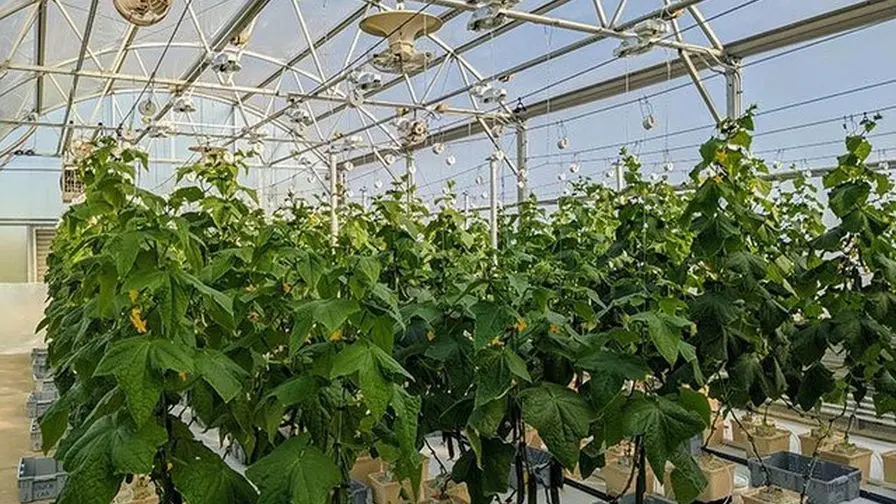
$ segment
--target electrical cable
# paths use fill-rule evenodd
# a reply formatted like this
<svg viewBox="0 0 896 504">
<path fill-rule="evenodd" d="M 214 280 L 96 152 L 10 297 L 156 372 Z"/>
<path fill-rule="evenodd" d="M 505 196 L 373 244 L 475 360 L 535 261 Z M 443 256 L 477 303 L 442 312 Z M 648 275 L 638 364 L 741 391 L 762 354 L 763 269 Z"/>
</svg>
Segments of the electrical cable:
<svg viewBox="0 0 896 504">
<path fill-rule="evenodd" d="M 838 115 L 830 118 L 787 126 L 754 134 L 754 138 L 811 127 L 844 120 L 844 115 Z M 697 148 L 702 144 L 694 144 L 682 145 L 670 148 L 666 147 L 660 150 L 644 152 L 641 153 L 641 156 Z M 456 173 L 451 176 L 436 180 L 425 186 L 421 186 L 420 189 L 449 180 L 470 172 L 484 165 L 480 164 Z M 614 144 L 609 147 L 606 146 L 601 149 L 590 149 L 580 151 L 576 154 L 580 154 L 617 146 L 623 147 L 628 144 Z M 883 112 L 896 109 L 896 103 L 879 109 L 875 109 L 874 112 Z M 547 157 L 556 157 L 553 155 L 530 156 L 529 159 L 539 159 Z M 530 174 L 539 167 L 545 166 L 545 164 L 529 168 Z M 602 160 L 609 159 L 611 160 L 616 157 L 602 157 L 597 159 Z M 582 162 L 590 160 L 587 159 L 578 161 Z M 564 160 L 557 164 L 568 162 Z M 779 107 L 779 111 L 783 108 Z"/>
<path fill-rule="evenodd" d="M 754 115 L 758 117 L 770 115 L 787 110 L 813 104 L 880 87 L 896 84 L 896 78 L 879 82 L 812 98 L 798 102 L 794 102 L 766 110 L 760 110 Z M 566 156 L 587 153 L 614 148 L 620 148 L 630 144 L 627 142 L 618 142 L 611 144 L 606 144 L 570 152 L 543 154 L 528 157 L 534 159 L 546 157 Z M 681 135 L 715 127 L 715 124 L 707 124 L 675 131 L 668 133 L 669 137 Z M 665 139 L 666 135 L 657 135 L 641 139 L 640 142 L 646 142 Z M 832 120 L 839 120 L 844 116 L 837 116 Z"/>
<path fill-rule="evenodd" d="M 620 60 L 620 58 L 613 57 L 557 81 L 553 82 L 519 97 L 519 99 L 525 99 L 562 84 L 612 63 Z M 743 3 L 716 14 L 706 19 L 705 22 L 709 22 L 728 15 L 741 9 L 760 1 L 762 0 L 750 0 Z M 443 125 L 440 130 L 458 125 L 466 121 L 462 119 Z M 698 22 L 680 30 L 679 33 L 684 33 L 700 26 Z M 670 33 L 661 39 L 666 41 L 675 35 Z M 547 125 L 540 125 L 538 128 L 557 124 L 562 121 L 556 121 Z M 500 107 L 494 107 L 490 112 L 496 111 Z M 688 83 L 683 88 L 692 85 Z M 674 90 L 670 88 L 667 92 Z"/>
</svg>

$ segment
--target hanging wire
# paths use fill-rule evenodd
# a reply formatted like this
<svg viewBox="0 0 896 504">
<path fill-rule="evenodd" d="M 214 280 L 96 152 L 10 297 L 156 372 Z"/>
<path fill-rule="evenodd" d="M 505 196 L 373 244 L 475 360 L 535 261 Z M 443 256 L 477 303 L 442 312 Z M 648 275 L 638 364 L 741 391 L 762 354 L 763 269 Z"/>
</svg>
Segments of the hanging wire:
<svg viewBox="0 0 896 504">
<path fill-rule="evenodd" d="M 174 28 L 163 49 L 162 53 L 156 63 L 154 68 L 149 77 L 146 83 L 132 104 L 129 110 L 123 117 L 117 128 L 120 132 L 124 125 L 131 117 L 138 106 L 143 96 L 150 87 L 156 77 L 161 65 L 167 54 L 188 12 L 193 0 L 187 0 L 183 10 Z"/>
</svg>

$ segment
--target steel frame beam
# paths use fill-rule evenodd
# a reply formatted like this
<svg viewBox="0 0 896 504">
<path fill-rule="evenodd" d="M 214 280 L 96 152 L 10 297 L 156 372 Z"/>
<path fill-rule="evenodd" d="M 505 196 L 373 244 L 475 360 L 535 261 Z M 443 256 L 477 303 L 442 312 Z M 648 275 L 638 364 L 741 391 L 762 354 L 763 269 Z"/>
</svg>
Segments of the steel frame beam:
<svg viewBox="0 0 896 504">
<path fill-rule="evenodd" d="M 34 44 L 35 50 L 35 61 L 39 67 L 45 65 L 47 20 L 48 14 L 47 10 L 49 0 L 40 0 L 38 8 L 37 21 L 35 24 L 35 40 Z M 37 77 L 35 101 L 35 112 L 38 114 L 42 113 L 43 109 L 44 79 L 43 74 L 38 74 Z"/>
<path fill-rule="evenodd" d="M 339 35 L 342 32 L 363 16 L 367 12 L 368 6 L 363 6 L 346 17 L 338 24 L 321 37 L 316 40 L 313 45 L 315 49 L 320 47 Z M 311 55 L 311 46 L 310 46 L 292 58 L 286 63 L 286 67 L 280 68 L 259 83 L 255 88 L 264 88 L 278 79 L 285 72 L 287 67 L 293 67 Z M 248 92 L 240 98 L 245 101 L 252 97 L 255 93 Z"/>
<path fill-rule="evenodd" d="M 543 63 L 565 55 L 607 38 L 603 35 L 592 35 L 551 52 L 524 62 L 512 68 L 504 70 L 483 79 L 489 81 L 512 75 L 529 69 Z M 668 6 L 645 14 L 622 24 L 618 26 L 619 29 L 626 30 L 647 19 L 660 18 L 668 20 L 676 12 L 698 3 L 703 0 L 681 0 Z M 470 83 L 431 100 L 425 103 L 429 106 L 440 103 L 469 91 L 475 83 Z M 477 46 L 488 41 L 491 37 L 487 34 L 455 48 L 455 52 L 459 53 Z M 559 0 L 555 0 L 536 9 L 533 12 L 556 7 Z M 506 27 L 522 25 L 523 21 L 512 21 L 499 28 L 496 32 Z M 474 134 L 483 133 L 481 126 L 477 121 L 475 126 L 476 130 Z M 456 138 L 448 138 L 442 141 L 451 141 L 471 135 L 463 135 Z M 433 140 L 429 140 L 422 147 L 432 146 Z M 383 121 L 387 122 L 395 119 L 397 115 Z M 361 163 L 355 166 L 367 164 L 373 160 L 366 163 Z M 442 138 L 440 133 L 438 138 Z"/>
<path fill-rule="evenodd" d="M 896 0 L 867 0 L 858 3 L 798 21 L 729 43 L 725 45 L 725 59 L 737 61 L 776 50 L 796 44 L 843 32 L 860 27 L 872 25 L 896 19 Z M 616 96 L 687 75 L 687 70 L 681 59 L 668 63 L 661 63 L 564 93 L 527 106 L 527 111 L 523 118 L 529 119 L 560 111 Z M 430 146 L 435 138 L 444 143 L 474 136 L 484 132 L 477 120 L 449 129 L 432 133 L 430 139 L 413 149 L 421 149 Z M 718 63 L 699 58 L 694 63 L 698 72 L 710 68 L 717 67 Z M 373 159 L 369 153 L 350 160 L 358 167 L 371 163 Z"/>
<path fill-rule="evenodd" d="M 89 50 L 89 42 L 92 34 L 94 22 L 96 17 L 99 0 L 92 0 L 88 12 L 85 29 L 81 37 L 81 45 L 70 88 L 64 115 L 63 124 L 68 125 L 70 121 L 73 107 L 79 83 L 81 77 L 79 73 L 83 68 L 85 59 Z M 71 129 L 66 126 L 61 132 L 57 148 L 57 155 L 61 155 L 68 148 L 71 138 Z"/>
<path fill-rule="evenodd" d="M 625 2 L 623 0 L 610 22 L 610 27 L 606 27 L 551 17 L 509 9 L 499 9 L 497 13 L 516 20 L 595 35 L 602 35 L 622 39 L 635 37 L 635 33 L 629 33 L 621 29 L 611 27 L 617 22 Z M 658 46 L 667 47 L 710 56 L 721 57 L 721 50 L 665 39 L 658 39 L 652 42 Z M 414 0 L 414 1 L 430 3 L 458 9 L 476 10 L 476 5 L 468 3 L 462 0 Z"/>
<path fill-rule="evenodd" d="M 227 45 L 232 38 L 238 34 L 252 22 L 270 2 L 270 0 L 247 0 L 229 21 L 219 30 L 210 46 L 213 51 L 220 51 Z M 203 54 L 182 74 L 181 81 L 185 81 L 187 87 L 198 80 L 201 75 L 209 66 L 209 54 Z M 152 122 L 159 122 L 173 107 L 173 102 L 170 98 L 154 118 Z M 137 136 L 137 143 L 145 137 L 145 132 Z"/>
<path fill-rule="evenodd" d="M 488 33 L 475 38 L 456 47 L 453 50 L 454 55 L 461 55 L 481 45 L 492 41 L 497 37 L 523 25 L 525 22 L 518 20 L 512 20 L 504 25 Z M 567 3 L 572 0 L 552 0 L 531 11 L 535 14 L 544 14 Z M 385 83 L 378 89 L 370 93 L 370 95 L 383 92 L 391 88 L 404 82 L 404 77 L 397 77 Z M 433 59 L 429 68 L 444 64 L 451 57 L 451 53 L 447 52 Z M 346 107 L 346 104 L 335 108 L 323 113 L 318 116 L 318 120 L 322 120 L 332 116 L 338 113 Z M 424 70 L 408 74 L 409 77 L 414 77 Z M 454 13 L 465 12 L 460 10 L 455 10 Z M 438 102 L 435 99 L 428 103 Z"/>
</svg>

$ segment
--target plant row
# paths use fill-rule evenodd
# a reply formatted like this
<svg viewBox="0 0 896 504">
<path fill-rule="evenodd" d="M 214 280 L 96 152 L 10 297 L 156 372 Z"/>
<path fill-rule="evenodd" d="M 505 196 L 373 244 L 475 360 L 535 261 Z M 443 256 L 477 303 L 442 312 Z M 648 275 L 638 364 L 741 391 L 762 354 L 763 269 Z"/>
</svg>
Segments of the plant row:
<svg viewBox="0 0 896 504">
<path fill-rule="evenodd" d="M 365 207 L 345 201 L 338 208 L 339 234 L 332 242 L 329 206 L 292 199 L 271 216 L 259 210 L 254 192 L 238 183 L 244 162 L 215 154 L 177 171 L 177 190 L 162 196 L 136 186 L 136 171 L 148 167 L 146 155 L 102 139 L 79 167 L 87 192 L 64 216 L 49 260 L 50 301 L 44 322 L 61 398 L 42 419 L 44 449 L 54 449 L 70 475 L 60 503 L 111 501 L 124 479 L 149 474 L 163 503 L 347 503 L 351 468 L 360 455 L 372 454 L 389 462 L 397 478 L 410 478 L 418 489 L 425 435 L 440 431 L 465 446 L 450 475 L 466 483 L 475 504 L 506 493 L 511 471 L 521 480 L 534 470 L 526 456 L 526 429 L 535 428 L 557 464 L 586 476 L 604 464 L 606 450 L 627 441 L 660 478 L 672 462 L 671 484 L 679 502 L 693 501 L 706 483 L 687 442 L 733 409 L 754 409 L 777 399 L 809 415 L 824 401 L 839 403 L 872 395 L 879 415 L 896 412 L 896 235 L 896 206 L 890 178 L 868 165 L 870 120 L 846 139 L 846 152 L 824 177 L 825 199 L 802 177 L 773 188 L 766 163 L 750 154 L 752 114 L 726 124 L 702 146 L 687 189 L 643 180 L 638 160 L 623 153 L 626 186 L 619 191 L 583 181 L 549 213 L 530 201 L 501 217 L 498 249 L 491 250 L 487 222 L 457 210 L 449 193 L 431 210 L 400 184 Z M 195 428 L 214 429 L 246 451 L 248 470 L 236 473 L 194 436 Z M 821 359 L 829 351 L 842 358 L 835 368 Z M 719 401 L 720 411 L 713 413 L 707 395 Z"/>
</svg>

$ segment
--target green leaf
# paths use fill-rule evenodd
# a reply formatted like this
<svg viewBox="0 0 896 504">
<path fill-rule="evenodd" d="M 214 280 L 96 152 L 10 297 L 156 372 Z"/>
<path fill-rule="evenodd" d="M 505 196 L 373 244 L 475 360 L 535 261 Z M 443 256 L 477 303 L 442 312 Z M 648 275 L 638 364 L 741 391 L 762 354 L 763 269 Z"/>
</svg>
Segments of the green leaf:
<svg viewBox="0 0 896 504">
<path fill-rule="evenodd" d="M 162 376 L 158 373 L 168 370 L 180 372 L 192 372 L 193 369 L 189 358 L 181 348 L 166 340 L 152 340 L 142 337 L 136 337 L 119 341 L 108 347 L 94 374 L 98 376 L 114 376 L 126 396 L 129 411 L 138 427 L 143 425 L 151 415 L 162 394 Z"/>
<path fill-rule="evenodd" d="M 513 446 L 495 438 L 483 438 L 481 442 L 480 449 L 481 469 L 477 461 L 477 456 L 474 450 L 469 450 L 462 454 L 452 468 L 452 480 L 461 481 L 467 484 L 471 499 L 471 504 L 488 504 L 493 502 L 495 496 L 506 492 L 508 487 L 508 480 L 515 450 Z"/>
<path fill-rule="evenodd" d="M 829 198 L 829 203 L 831 210 L 836 216 L 841 217 L 864 205 L 870 195 L 871 187 L 865 182 L 847 182 L 836 187 L 830 191 Z"/>
<path fill-rule="evenodd" d="M 163 328 L 163 332 L 168 338 L 173 339 L 177 334 L 182 324 L 186 314 L 188 301 L 188 296 L 182 286 L 174 275 L 167 275 L 167 278 L 163 278 L 161 286 L 160 300 L 158 308 L 160 315 Z"/>
<path fill-rule="evenodd" d="M 581 440 L 588 435 L 589 425 L 594 418 L 594 414 L 582 397 L 565 387 L 550 383 L 543 383 L 538 387 L 526 389 L 521 394 L 523 417 L 525 422 L 535 427 L 551 453 L 566 467 L 570 469 L 574 468 L 579 458 L 579 448 Z"/>
<path fill-rule="evenodd" d="M 507 347 L 491 347 L 480 351 L 477 357 L 479 371 L 475 377 L 476 388 L 475 401 L 476 407 L 503 397 L 513 386 L 513 376 L 528 382 L 532 382 L 522 359 Z"/>
<path fill-rule="evenodd" d="M 225 403 L 230 402 L 242 390 L 244 382 L 250 376 L 245 370 L 223 353 L 212 349 L 203 349 L 198 355 L 196 361 L 196 371 L 221 397 Z"/>
<path fill-rule="evenodd" d="M 360 341 L 349 345 L 334 358 L 330 377 L 335 378 L 357 374 L 358 380 L 358 385 L 361 389 L 365 403 L 370 409 L 374 417 L 378 419 L 384 414 L 392 395 L 392 388 L 380 368 L 395 373 L 400 373 L 409 377 L 400 365 L 380 348 L 365 341 Z"/>
<path fill-rule="evenodd" d="M 421 483 L 421 473 L 422 459 L 417 446 L 417 429 L 421 406 L 420 398 L 409 394 L 400 386 L 396 384 L 393 388 L 392 406 L 395 412 L 395 419 L 393 428 L 399 449 L 399 457 L 395 464 L 395 472 L 398 480 L 410 479 L 412 492 L 416 493 Z M 421 496 L 414 495 L 414 501 L 418 501 Z"/>
<path fill-rule="evenodd" d="M 700 414 L 685 409 L 678 403 L 663 397 L 651 397 L 640 395 L 629 401 L 624 411 L 623 422 L 626 434 L 630 436 L 643 435 L 646 456 L 656 475 L 660 480 L 665 472 L 665 463 L 685 441 L 702 432 L 705 426 Z"/>
<path fill-rule="evenodd" d="M 485 348 L 491 341 L 504 335 L 504 331 L 507 325 L 511 323 L 513 319 L 506 306 L 497 303 L 486 301 L 481 301 L 470 307 L 475 317 L 475 326 L 474 343 L 477 348 Z"/>
<path fill-rule="evenodd" d="M 258 494 L 246 479 L 227 465 L 220 456 L 199 442 L 191 439 L 178 439 L 173 452 L 171 476 L 177 489 L 182 493 L 186 501 L 192 504 L 255 503 L 258 499 Z M 275 471 L 273 475 L 282 475 L 282 473 Z M 286 499 L 279 502 L 291 502 Z"/>
<path fill-rule="evenodd" d="M 682 328 L 690 326 L 690 321 L 679 317 L 659 312 L 642 312 L 631 317 L 633 321 L 638 321 L 646 323 L 650 338 L 656 348 L 659 352 L 670 364 L 674 364 L 678 357 L 681 339 L 680 332 Z"/>
<path fill-rule="evenodd" d="M 670 459 L 675 467 L 670 476 L 672 488 L 677 502 L 681 504 L 688 504 L 696 500 L 708 483 L 701 469 L 690 454 L 684 448 L 680 447 L 670 454 Z"/>
<path fill-rule="evenodd" d="M 96 421 L 72 446 L 66 453 L 63 462 L 69 476 L 59 503 L 83 503 L 110 502 L 117 492 L 124 474 L 146 474 L 151 472 L 157 449 L 167 441 L 167 433 L 163 427 L 154 423 L 147 423 L 141 428 L 135 430 L 128 422 L 118 423 L 113 416 L 106 416 Z"/>
<path fill-rule="evenodd" d="M 303 403 L 313 398 L 318 392 L 318 384 L 313 376 L 307 374 L 303 374 L 278 385 L 271 393 L 284 406 L 291 406 L 297 404 Z"/>
<path fill-rule="evenodd" d="M 333 460 L 319 449 L 311 444 L 309 435 L 302 434 L 287 440 L 268 455 L 249 467 L 246 472 L 247 476 L 260 490 L 259 504 L 321 504 L 327 502 L 331 491 L 341 480 L 340 472 Z"/>
<path fill-rule="evenodd" d="M 686 387 L 679 388 L 679 402 L 683 407 L 689 411 L 697 413 L 703 421 L 707 428 L 712 422 L 712 410 L 707 397 L 704 394 Z"/>
<path fill-rule="evenodd" d="M 47 454 L 57 443 L 62 437 L 68 427 L 69 413 L 69 407 L 64 395 L 49 407 L 40 420 L 40 424 L 42 441 L 42 451 Z"/>
<path fill-rule="evenodd" d="M 835 387 L 835 381 L 832 373 L 819 362 L 807 368 L 803 376 L 799 388 L 797 396 L 797 402 L 804 411 L 809 411 L 813 409 L 820 400 L 822 396 L 832 391 Z"/>
<path fill-rule="evenodd" d="M 495 437 L 502 421 L 507 411 L 507 400 L 502 398 L 479 405 L 474 406 L 474 408 L 468 419 L 468 425 L 473 428 L 480 434 L 485 437 Z"/>
<path fill-rule="evenodd" d="M 315 300 L 304 304 L 298 310 L 299 316 L 310 316 L 313 321 L 323 326 L 327 333 L 331 333 L 342 326 L 349 317 L 360 311 L 360 306 L 357 301 L 344 299 L 335 298 L 324 300 Z"/>
<path fill-rule="evenodd" d="M 649 371 L 649 369 L 646 364 L 640 357 L 630 354 L 601 349 L 596 349 L 588 352 L 576 361 L 577 365 L 592 375 L 610 374 L 630 380 L 642 380 Z"/>
<path fill-rule="evenodd" d="M 209 313 L 215 321 L 223 327 L 230 329 L 234 328 L 233 313 L 233 300 L 225 294 L 209 286 L 194 276 L 188 273 L 181 273 L 181 276 L 202 295 L 206 306 L 209 310 Z"/>
</svg>

